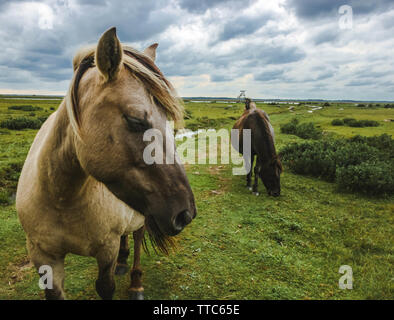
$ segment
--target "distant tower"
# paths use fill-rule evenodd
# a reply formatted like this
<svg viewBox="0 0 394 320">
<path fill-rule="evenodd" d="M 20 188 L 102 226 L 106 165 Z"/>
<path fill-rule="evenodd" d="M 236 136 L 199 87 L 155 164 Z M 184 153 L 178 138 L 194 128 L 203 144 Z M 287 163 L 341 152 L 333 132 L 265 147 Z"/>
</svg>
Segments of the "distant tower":
<svg viewBox="0 0 394 320">
<path fill-rule="evenodd" d="M 240 90 L 240 93 L 237 99 L 237 102 L 242 102 L 242 98 L 245 99 L 246 99 L 246 95 L 245 94 L 246 90 Z"/>
</svg>

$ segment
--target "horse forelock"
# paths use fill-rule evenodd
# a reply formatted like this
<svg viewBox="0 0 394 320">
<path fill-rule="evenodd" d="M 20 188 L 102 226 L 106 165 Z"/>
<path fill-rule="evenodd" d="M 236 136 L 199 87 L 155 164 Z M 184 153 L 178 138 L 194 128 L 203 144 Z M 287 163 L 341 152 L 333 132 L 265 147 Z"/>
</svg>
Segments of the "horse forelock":
<svg viewBox="0 0 394 320">
<path fill-rule="evenodd" d="M 146 55 L 128 46 L 123 46 L 124 53 L 123 62 L 127 69 L 131 71 L 146 86 L 148 91 L 151 95 L 158 103 L 159 107 L 163 108 L 170 117 L 178 124 L 182 123 L 184 110 L 181 100 L 177 95 L 174 88 L 151 59 Z M 66 96 L 66 105 L 71 125 L 80 138 L 80 110 L 78 104 L 78 90 L 80 81 L 83 75 L 90 67 L 94 67 L 95 46 L 90 46 L 79 50 L 73 59 L 74 75 L 68 92 Z"/>
</svg>

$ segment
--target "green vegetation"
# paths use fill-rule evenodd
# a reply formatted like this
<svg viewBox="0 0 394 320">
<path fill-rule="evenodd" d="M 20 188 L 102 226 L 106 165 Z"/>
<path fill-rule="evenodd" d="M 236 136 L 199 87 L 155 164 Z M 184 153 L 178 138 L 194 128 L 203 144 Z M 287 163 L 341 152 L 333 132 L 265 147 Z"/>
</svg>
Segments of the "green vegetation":
<svg viewBox="0 0 394 320">
<path fill-rule="evenodd" d="M 315 127 L 315 126 L 312 122 L 304 123 L 299 124 L 299 120 L 297 118 L 293 118 L 290 122 L 285 124 L 281 126 L 281 132 L 287 134 L 292 134 L 304 139 L 320 139 L 322 136 L 321 130 Z"/>
<path fill-rule="evenodd" d="M 333 126 L 339 126 L 344 125 L 344 121 L 340 119 L 333 119 L 331 123 Z"/>
<path fill-rule="evenodd" d="M 337 185 L 317 178 L 293 173 L 287 163 L 281 178 L 282 195 L 278 198 L 269 197 L 260 181 L 261 196 L 255 197 L 245 187 L 246 177 L 232 175 L 232 165 L 185 165 L 196 200 L 199 215 L 177 238 L 178 248 L 168 256 L 153 253 L 142 256 L 143 282 L 147 299 L 393 299 L 393 254 L 394 196 L 372 197 L 368 195 L 338 191 Z M 13 198 L 20 169 L 35 135 L 37 129 L 14 130 L 0 129 L 0 265 L 0 299 L 43 299 L 43 292 L 38 287 L 38 278 L 35 270 L 28 265 L 24 233 L 17 218 Z M 383 107 L 359 108 L 351 104 L 330 103 L 330 107 L 308 113 L 309 107 L 298 106 L 290 113 L 287 106 L 256 104 L 269 114 L 276 133 L 276 148 L 281 150 L 291 143 L 301 143 L 306 141 L 295 135 L 280 133 L 279 127 L 295 118 L 301 123 L 312 122 L 329 138 L 352 138 L 354 145 L 362 145 L 366 152 L 368 147 L 393 150 L 391 139 L 374 137 L 386 133 L 394 136 L 394 123 L 382 121 L 394 117 L 393 109 Z M 99 299 L 94 288 L 98 268 L 94 259 L 72 255 L 66 257 L 66 291 L 68 299 Z M 235 107 L 226 109 L 228 103 L 190 103 L 185 104 L 189 114 L 185 120 L 186 126 L 200 126 L 199 121 L 205 121 L 206 126 L 230 129 L 243 110 L 242 104 L 231 104 Z M 381 126 L 368 128 L 330 125 L 333 119 L 346 117 L 377 120 Z M 352 266 L 354 279 L 353 290 L 338 289 L 339 267 L 346 264 Z M 22 110 L 8 110 L 8 106 L 15 105 L 15 100 L 0 99 L 0 121 L 10 117 L 24 116 Z M 44 108 L 36 112 L 36 117 L 48 116 L 47 110 L 54 104 L 53 100 L 26 100 L 21 103 Z M 117 277 L 116 299 L 128 299 L 129 276 Z M 204 117 L 216 120 L 209 123 Z"/>
<path fill-rule="evenodd" d="M 34 111 L 43 110 L 41 109 L 43 108 L 30 105 L 14 105 L 7 108 L 10 110 L 15 110 L 30 111 Z"/>
<path fill-rule="evenodd" d="M 34 118 L 18 117 L 16 118 L 12 118 L 4 120 L 0 122 L 0 126 L 1 128 L 5 128 L 13 130 L 32 129 L 39 129 L 45 119 L 41 118 Z"/>
<path fill-rule="evenodd" d="M 379 122 L 372 120 L 364 120 L 366 119 L 361 120 L 357 120 L 353 118 L 346 118 L 342 120 L 340 119 L 333 119 L 331 123 L 334 126 L 347 125 L 351 127 L 375 127 L 379 126 Z"/>
<path fill-rule="evenodd" d="M 392 169 L 394 165 L 394 140 L 386 134 L 381 136 L 373 138 L 364 138 L 359 136 L 352 139 L 323 140 L 316 142 L 294 143 L 283 148 L 280 153 L 283 161 L 294 173 L 310 175 L 322 178 L 328 181 L 336 181 L 341 188 L 353 191 L 362 192 L 371 195 L 375 195 L 394 194 L 394 172 Z M 389 149 L 385 148 L 389 145 Z"/>
</svg>

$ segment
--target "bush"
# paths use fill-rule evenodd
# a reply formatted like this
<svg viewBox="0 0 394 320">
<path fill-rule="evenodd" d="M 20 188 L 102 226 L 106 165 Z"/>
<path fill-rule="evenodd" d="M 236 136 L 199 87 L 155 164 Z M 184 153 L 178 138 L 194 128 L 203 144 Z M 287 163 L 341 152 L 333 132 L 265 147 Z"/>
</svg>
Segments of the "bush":
<svg viewBox="0 0 394 320">
<path fill-rule="evenodd" d="M 349 120 L 347 123 L 348 126 L 353 127 L 362 127 L 362 123 L 354 119 L 353 120 Z"/>
<path fill-rule="evenodd" d="M 21 130 L 26 128 L 35 129 L 39 129 L 41 126 L 43 122 L 41 119 L 37 118 L 32 118 L 34 119 L 23 117 L 19 117 L 17 118 L 13 118 L 4 120 L 0 122 L 0 127 L 3 128 L 7 128 L 13 130 Z"/>
<path fill-rule="evenodd" d="M 315 127 L 313 123 L 302 123 L 296 127 L 296 135 L 304 139 L 314 139 L 316 140 L 321 138 L 322 134 L 320 130 Z"/>
<path fill-rule="evenodd" d="M 368 137 L 356 136 L 350 139 L 341 139 L 328 141 L 324 140 L 314 142 L 294 143 L 287 146 L 280 151 L 282 162 L 288 166 L 290 170 L 298 174 L 303 174 L 315 176 L 331 182 L 336 181 L 338 186 L 347 190 L 361 192 L 371 194 L 394 194 L 394 174 L 394 140 L 387 134 L 374 137 Z"/>
<path fill-rule="evenodd" d="M 8 107 L 9 110 L 13 110 L 30 111 L 38 111 L 43 109 L 41 107 L 37 107 L 30 105 L 19 105 L 17 106 L 12 106 Z"/>
<path fill-rule="evenodd" d="M 295 118 L 290 121 L 290 122 L 285 124 L 281 126 L 281 132 L 287 134 L 291 134 L 296 135 L 304 139 L 316 139 L 314 140 L 320 139 L 322 135 L 321 130 L 315 127 L 313 123 L 305 123 L 299 124 L 299 120 Z"/>
<path fill-rule="evenodd" d="M 0 204 L 3 205 L 7 205 L 11 204 L 10 197 L 9 193 L 6 191 L 4 191 L 0 190 Z"/>
<path fill-rule="evenodd" d="M 343 121 L 347 126 L 349 122 L 352 121 L 356 121 L 356 119 L 352 118 L 344 118 Z"/>
<path fill-rule="evenodd" d="M 336 119 L 332 120 L 332 125 L 341 125 L 346 124 L 347 126 L 354 127 L 376 127 L 380 125 L 379 122 L 372 120 L 357 120 L 353 118 L 344 118 L 343 120 L 339 119 Z"/>
<path fill-rule="evenodd" d="M 392 139 L 390 135 L 386 134 L 381 134 L 383 135 L 377 136 L 368 137 L 357 135 L 349 139 L 350 142 L 361 143 L 363 143 L 375 148 L 378 149 L 380 153 L 385 155 L 385 158 L 394 158 L 394 139 Z"/>
<path fill-rule="evenodd" d="M 394 162 L 390 163 L 379 161 L 372 161 L 370 162 L 364 162 L 358 165 L 353 165 L 346 167 L 338 167 L 336 175 L 336 180 L 339 186 L 343 189 L 375 195 L 382 194 L 394 194 L 394 174 L 392 169 Z"/>
<path fill-rule="evenodd" d="M 344 121 L 340 119 L 333 119 L 331 123 L 333 126 L 342 126 L 344 125 Z"/>
<path fill-rule="evenodd" d="M 375 127 L 379 126 L 379 123 L 377 121 L 371 120 L 359 120 L 359 123 L 360 121 L 362 127 Z"/>
<path fill-rule="evenodd" d="M 294 117 L 291 121 L 283 125 L 281 125 L 280 129 L 282 133 L 289 134 L 295 134 L 297 125 L 299 124 L 299 120 L 295 118 Z"/>
</svg>

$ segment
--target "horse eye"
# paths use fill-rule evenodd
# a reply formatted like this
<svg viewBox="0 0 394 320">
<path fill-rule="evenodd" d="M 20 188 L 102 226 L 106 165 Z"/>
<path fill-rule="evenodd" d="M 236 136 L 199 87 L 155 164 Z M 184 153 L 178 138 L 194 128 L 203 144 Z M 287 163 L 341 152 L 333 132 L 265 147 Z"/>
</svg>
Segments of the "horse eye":
<svg viewBox="0 0 394 320">
<path fill-rule="evenodd" d="M 148 129 L 152 126 L 146 121 L 148 120 L 136 118 L 126 115 L 124 115 L 124 117 L 127 123 L 128 128 L 130 131 L 137 132 L 143 131 Z"/>
</svg>

